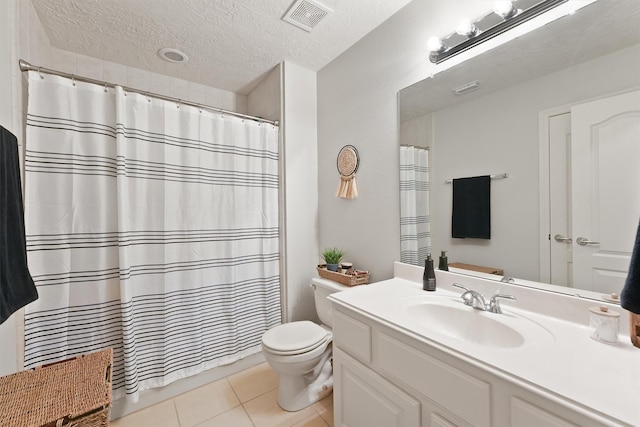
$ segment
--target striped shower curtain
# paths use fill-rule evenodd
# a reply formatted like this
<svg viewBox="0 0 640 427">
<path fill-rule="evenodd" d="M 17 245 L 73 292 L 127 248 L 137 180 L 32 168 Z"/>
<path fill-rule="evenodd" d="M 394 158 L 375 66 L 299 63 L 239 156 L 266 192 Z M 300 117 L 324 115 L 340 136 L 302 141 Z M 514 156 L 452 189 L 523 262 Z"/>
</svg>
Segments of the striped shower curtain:
<svg viewBox="0 0 640 427">
<path fill-rule="evenodd" d="M 260 352 L 261 333 L 280 322 L 278 202 L 278 127 L 227 116 L 116 89 L 30 72 L 25 163 L 25 214 L 29 265 L 41 299 L 27 307 L 25 322 L 25 368 L 109 347 L 114 349 L 113 397 L 127 396 L 135 400 L 140 392 Z"/>
<path fill-rule="evenodd" d="M 400 216 L 401 262 L 417 265 L 424 265 L 424 261 L 431 250 L 429 204 L 429 188 L 428 149 L 410 146 L 400 146 Z"/>
</svg>

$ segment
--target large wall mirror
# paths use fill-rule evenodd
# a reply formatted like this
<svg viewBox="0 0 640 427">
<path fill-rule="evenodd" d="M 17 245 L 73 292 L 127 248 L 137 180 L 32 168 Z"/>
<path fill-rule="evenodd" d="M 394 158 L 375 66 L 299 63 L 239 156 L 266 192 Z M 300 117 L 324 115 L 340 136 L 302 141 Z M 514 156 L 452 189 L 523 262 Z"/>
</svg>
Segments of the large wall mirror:
<svg viewBox="0 0 640 427">
<path fill-rule="evenodd" d="M 429 147 L 429 208 L 432 252 L 437 255 L 442 250 L 448 251 L 449 261 L 497 268 L 524 284 L 540 282 L 563 286 L 568 293 L 592 296 L 621 292 L 640 216 L 640 3 L 636 0 L 600 0 L 536 30 L 404 89 L 399 92 L 400 145 Z M 460 239 L 451 237 L 452 193 L 451 179 L 508 173 L 508 178 L 491 180 L 491 239 Z M 454 89 L 478 81 L 479 89 L 457 96 Z"/>
</svg>

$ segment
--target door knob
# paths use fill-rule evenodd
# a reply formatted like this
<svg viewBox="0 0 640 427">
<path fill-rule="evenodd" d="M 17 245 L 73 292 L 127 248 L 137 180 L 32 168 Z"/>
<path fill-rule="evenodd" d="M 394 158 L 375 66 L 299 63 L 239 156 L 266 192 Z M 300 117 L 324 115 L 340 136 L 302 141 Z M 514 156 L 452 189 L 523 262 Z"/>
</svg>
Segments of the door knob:
<svg viewBox="0 0 640 427">
<path fill-rule="evenodd" d="M 570 237 L 566 237 L 560 234 L 556 234 L 554 237 L 555 241 L 563 243 L 571 243 L 572 239 Z"/>
<path fill-rule="evenodd" d="M 578 237 L 576 240 L 577 243 L 582 246 L 589 245 L 598 245 L 601 243 L 597 241 L 592 241 L 587 239 L 587 238 L 582 237 Z"/>
</svg>

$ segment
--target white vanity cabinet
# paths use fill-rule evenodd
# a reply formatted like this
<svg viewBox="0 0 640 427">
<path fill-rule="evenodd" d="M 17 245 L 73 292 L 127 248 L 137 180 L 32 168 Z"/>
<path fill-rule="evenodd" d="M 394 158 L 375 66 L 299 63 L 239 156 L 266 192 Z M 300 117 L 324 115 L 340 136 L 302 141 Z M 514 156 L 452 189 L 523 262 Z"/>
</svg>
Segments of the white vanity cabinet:
<svg viewBox="0 0 640 427">
<path fill-rule="evenodd" d="M 458 356 L 439 345 L 391 323 L 334 300 L 334 407 L 335 425 L 342 427 L 391 427 L 395 426 L 452 427 L 553 427 L 620 425 L 575 403 L 537 389 L 535 385 L 520 381 L 495 368 L 485 368 L 464 354 Z M 541 364 L 550 362 L 542 359 Z"/>
</svg>

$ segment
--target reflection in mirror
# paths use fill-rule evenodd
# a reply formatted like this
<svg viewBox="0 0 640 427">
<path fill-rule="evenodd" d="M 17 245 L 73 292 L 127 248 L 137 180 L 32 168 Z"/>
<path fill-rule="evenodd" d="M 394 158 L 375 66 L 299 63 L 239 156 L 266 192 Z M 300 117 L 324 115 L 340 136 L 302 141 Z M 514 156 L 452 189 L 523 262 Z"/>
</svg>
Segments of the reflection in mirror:
<svg viewBox="0 0 640 427">
<path fill-rule="evenodd" d="M 607 295 L 620 292 L 629 264 L 629 257 L 640 214 L 640 9 L 638 0 L 599 1 L 576 12 L 403 90 L 399 93 L 400 144 L 429 147 L 429 168 L 430 236 L 434 254 L 446 249 L 450 261 L 495 268 L 523 283 L 545 282 L 568 287 L 567 292 L 575 295 L 577 289 L 591 291 L 590 295 Z M 491 181 L 491 239 L 455 239 L 451 237 L 452 185 L 444 182 L 449 179 L 504 173 L 509 173 L 509 179 Z M 476 81 L 478 89 L 457 96 L 452 90 Z"/>
<path fill-rule="evenodd" d="M 429 221 L 427 213 L 429 209 L 429 201 L 428 150 L 422 147 L 410 146 L 400 146 L 400 220 L 401 262 L 417 265 L 421 265 L 431 251 Z"/>
</svg>

